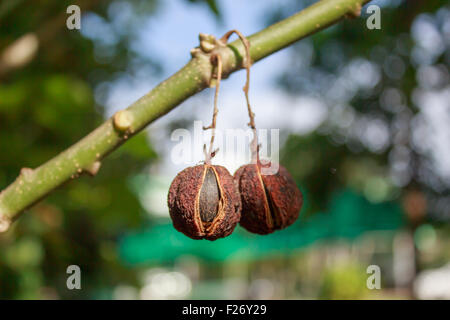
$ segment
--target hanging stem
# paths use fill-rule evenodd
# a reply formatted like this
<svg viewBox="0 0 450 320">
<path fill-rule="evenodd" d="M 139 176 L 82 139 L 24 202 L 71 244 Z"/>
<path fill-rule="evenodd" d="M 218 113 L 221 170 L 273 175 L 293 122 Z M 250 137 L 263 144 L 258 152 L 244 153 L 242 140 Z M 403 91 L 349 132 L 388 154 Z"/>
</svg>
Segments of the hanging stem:
<svg viewBox="0 0 450 320">
<path fill-rule="evenodd" d="M 250 43 L 244 35 L 238 30 L 234 29 L 227 32 L 221 39 L 226 44 L 230 36 L 234 33 L 236 33 L 243 44 L 245 49 L 245 60 L 244 64 L 246 69 L 246 82 L 243 89 L 245 95 L 248 112 L 249 117 L 250 121 L 249 120 L 248 126 L 252 129 L 253 133 L 253 139 L 250 146 L 252 154 L 251 161 L 255 163 L 259 162 L 258 139 L 256 127 L 254 117 L 255 119 L 255 114 L 252 110 L 250 103 L 249 96 L 250 74 L 250 69 L 252 64 L 250 52 Z"/>
<path fill-rule="evenodd" d="M 207 127 L 203 127 L 204 130 L 212 129 L 210 144 L 209 148 L 209 152 L 206 153 L 206 146 L 204 146 L 205 156 L 205 163 L 210 164 L 212 159 L 215 155 L 218 150 L 213 151 L 213 147 L 215 136 L 216 125 L 218 110 L 218 96 L 220 89 L 220 84 L 222 76 L 222 60 L 221 55 L 217 54 L 212 57 L 212 62 L 217 64 L 217 80 L 215 89 L 214 102 L 214 107 L 211 125 Z"/>
</svg>

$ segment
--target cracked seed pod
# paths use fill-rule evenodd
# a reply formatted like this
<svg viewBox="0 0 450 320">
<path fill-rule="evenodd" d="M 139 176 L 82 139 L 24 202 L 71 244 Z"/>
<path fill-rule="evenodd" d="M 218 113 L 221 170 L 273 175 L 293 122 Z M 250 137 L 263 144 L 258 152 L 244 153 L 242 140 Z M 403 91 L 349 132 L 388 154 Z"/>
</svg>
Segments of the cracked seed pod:
<svg viewBox="0 0 450 320">
<path fill-rule="evenodd" d="M 280 229 L 286 228 L 294 222 L 298 218 L 301 207 L 303 203 L 303 196 L 293 179 L 287 170 L 280 165 L 277 173 L 272 175 L 261 175 L 261 164 L 247 164 L 239 168 L 235 173 L 234 178 L 239 187 L 242 204 L 242 214 L 240 222 L 241 226 L 251 232 L 259 234 L 268 234 Z"/>
<path fill-rule="evenodd" d="M 214 240 L 230 235 L 239 221 L 241 213 L 241 203 L 239 193 L 235 184 L 233 178 L 226 168 L 219 166 L 215 166 L 206 164 L 187 168 L 182 171 L 176 176 L 171 185 L 169 190 L 168 201 L 169 211 L 175 228 L 189 237 L 195 239 L 201 239 Z"/>
</svg>

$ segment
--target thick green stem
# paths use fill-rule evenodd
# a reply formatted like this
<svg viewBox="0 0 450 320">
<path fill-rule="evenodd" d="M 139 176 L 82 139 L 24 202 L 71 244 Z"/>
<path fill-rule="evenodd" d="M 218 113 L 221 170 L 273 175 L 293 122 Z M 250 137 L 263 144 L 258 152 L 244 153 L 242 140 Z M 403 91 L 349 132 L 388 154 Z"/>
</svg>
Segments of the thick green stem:
<svg viewBox="0 0 450 320">
<path fill-rule="evenodd" d="M 100 168 L 101 160 L 112 151 L 156 119 L 162 116 L 177 106 L 186 99 L 209 86 L 212 78 L 213 68 L 210 59 L 212 54 L 220 54 L 223 62 L 223 74 L 227 75 L 244 67 L 242 62 L 246 52 L 241 42 L 237 40 L 225 46 L 221 46 L 218 40 L 213 48 L 208 48 L 207 43 L 192 51 L 193 58 L 178 72 L 160 84 L 126 109 L 119 112 L 77 143 L 36 169 L 23 168 L 17 179 L 0 193 L 0 231 L 6 231 L 13 220 L 22 212 L 68 180 L 76 178 L 84 172 L 94 176 Z M 346 16 L 358 16 L 362 5 L 369 0 L 322 0 L 300 12 L 249 37 L 251 59 L 255 62 L 287 46 L 336 22 Z"/>
</svg>

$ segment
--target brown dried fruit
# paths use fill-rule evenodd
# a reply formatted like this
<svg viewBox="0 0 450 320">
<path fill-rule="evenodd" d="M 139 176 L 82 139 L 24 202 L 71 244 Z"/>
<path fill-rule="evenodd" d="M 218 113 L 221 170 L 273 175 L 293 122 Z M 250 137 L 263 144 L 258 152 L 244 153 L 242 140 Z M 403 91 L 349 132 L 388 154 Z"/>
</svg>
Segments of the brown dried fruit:
<svg viewBox="0 0 450 320">
<path fill-rule="evenodd" d="M 261 164 L 247 164 L 239 168 L 235 173 L 234 178 L 239 187 L 242 204 L 242 214 L 240 224 L 246 229 L 251 232 L 259 234 L 268 234 L 291 225 L 298 218 L 301 207 L 303 203 L 303 197 L 295 182 L 287 170 L 280 165 L 277 173 L 272 175 L 261 175 Z"/>
<path fill-rule="evenodd" d="M 171 185 L 169 190 L 168 201 L 169 211 L 175 228 L 189 237 L 195 239 L 201 239 L 214 240 L 230 235 L 239 221 L 241 213 L 241 203 L 239 193 L 235 184 L 233 178 L 226 168 L 219 166 L 215 166 L 207 164 L 187 168 L 182 171 L 176 176 Z"/>
</svg>

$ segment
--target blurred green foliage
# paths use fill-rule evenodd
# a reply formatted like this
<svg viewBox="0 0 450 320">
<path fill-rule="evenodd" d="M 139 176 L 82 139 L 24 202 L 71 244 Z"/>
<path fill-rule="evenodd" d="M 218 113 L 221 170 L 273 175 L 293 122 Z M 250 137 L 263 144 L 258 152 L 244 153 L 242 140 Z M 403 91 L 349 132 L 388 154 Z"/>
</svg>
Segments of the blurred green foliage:
<svg viewBox="0 0 450 320">
<path fill-rule="evenodd" d="M 0 298 L 48 298 L 93 297 L 99 289 L 110 286 L 112 281 L 134 282 L 134 274 L 120 265 L 116 255 L 115 240 L 125 229 L 137 227 L 143 223 L 143 210 L 136 196 L 129 188 L 127 182 L 132 175 L 138 172 L 156 156 L 143 132 L 137 136 L 115 153 L 105 162 L 95 180 L 84 175 L 74 183 L 68 183 L 23 215 L 21 222 L 14 225 L 13 230 L 0 237 Z M 94 58 L 92 41 L 83 37 L 77 32 L 71 32 L 65 27 L 66 9 L 69 4 L 79 4 L 83 9 L 88 8 L 106 17 L 107 1 L 45 1 L 47 3 L 17 2 L 17 6 L 6 6 L 7 2 L 2 2 L 0 41 L 0 48 L 4 48 L 18 37 L 28 32 L 34 32 L 39 36 L 40 48 L 36 56 L 28 66 L 1 75 L 0 98 L 0 190 L 14 180 L 22 167 L 36 167 L 53 157 L 91 131 L 103 121 L 102 108 L 95 103 L 92 87 L 114 72 L 123 68 L 132 54 L 127 48 L 127 34 L 117 43 L 114 57 L 109 64 L 98 63 Z M 85 281 L 83 291 L 74 293 L 66 289 L 66 269 L 70 264 L 81 264 Z M 145 1 L 147 9 L 140 13 L 152 14 L 156 1 Z M 91 77 L 94 70 L 103 77 Z M 154 61 L 148 61 L 147 65 L 153 65 Z"/>
<path fill-rule="evenodd" d="M 411 193 L 428 200 L 424 210 L 434 222 L 447 221 L 450 210 L 448 202 L 450 180 L 437 170 L 436 157 L 432 139 L 419 129 L 419 123 L 424 125 L 424 111 L 426 106 L 420 105 L 418 96 L 425 93 L 431 94 L 442 91 L 448 83 L 448 44 L 435 52 L 423 47 L 417 38 L 419 33 L 432 32 L 422 26 L 427 23 L 440 33 L 442 42 L 445 37 L 445 20 L 448 15 L 448 1 L 386 1 L 381 8 L 381 30 L 368 30 L 366 26 L 366 5 L 361 12 L 362 19 L 348 19 L 294 45 L 289 69 L 275 80 L 280 88 L 294 95 L 312 96 L 327 105 L 328 115 L 318 129 L 307 135 L 290 134 L 283 149 L 281 162 L 292 172 L 298 182 L 307 190 L 310 204 L 307 215 L 323 210 L 328 206 L 332 192 L 348 185 L 374 203 L 396 199 L 399 203 Z M 281 6 L 272 13 L 269 23 L 288 16 L 307 5 L 312 1 L 288 1 L 289 5 Z M 423 70 L 428 67 L 441 70 L 440 79 L 432 83 L 430 78 L 424 77 Z M 413 216 L 415 210 L 406 211 L 413 224 L 417 222 Z M 445 204 L 439 207 L 431 204 L 441 200 Z M 422 23 L 420 31 L 417 22 L 419 18 Z"/>
<path fill-rule="evenodd" d="M 366 291 L 366 282 L 367 276 L 364 270 L 359 263 L 355 262 L 356 263 L 349 263 L 337 266 L 334 266 L 324 272 L 323 280 L 319 298 L 324 299 L 336 299 L 340 300 L 345 299 L 355 299 L 356 297 L 363 298 Z"/>
</svg>

